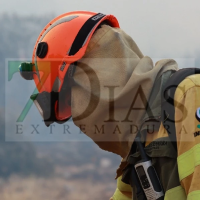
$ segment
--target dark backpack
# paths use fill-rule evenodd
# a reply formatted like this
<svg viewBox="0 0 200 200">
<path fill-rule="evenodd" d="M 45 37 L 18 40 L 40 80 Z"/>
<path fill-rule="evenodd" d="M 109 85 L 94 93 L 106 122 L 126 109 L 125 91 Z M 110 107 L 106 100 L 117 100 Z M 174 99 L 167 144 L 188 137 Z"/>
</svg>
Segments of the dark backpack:
<svg viewBox="0 0 200 200">
<path fill-rule="evenodd" d="M 181 82 L 187 77 L 194 74 L 200 74 L 200 68 L 183 68 L 185 69 L 181 69 L 174 73 L 168 80 L 165 86 L 164 87 L 163 93 L 161 99 L 162 97 L 161 114 L 161 120 L 164 126 L 168 133 L 170 140 L 171 141 L 173 146 L 177 153 L 176 129 L 175 131 L 175 118 L 174 97 L 176 89 Z"/>
<path fill-rule="evenodd" d="M 144 122 L 141 126 L 138 132 L 138 137 L 142 137 L 141 133 L 144 132 L 148 132 L 147 128 L 149 123 L 149 126 L 155 127 L 156 125 L 156 130 L 158 130 L 162 121 L 163 125 L 167 132 L 170 140 L 176 152 L 177 152 L 176 130 L 175 127 L 175 118 L 174 97 L 176 89 L 181 82 L 187 77 L 194 74 L 200 74 L 200 68 L 185 68 L 177 71 L 173 70 L 166 71 L 162 75 L 157 77 L 154 83 L 153 88 L 146 107 L 146 113 L 144 117 Z M 137 148 L 136 142 L 134 141 L 132 145 L 131 153 L 135 153 Z M 155 130 L 154 128 L 152 129 Z M 143 140 L 144 142 L 144 137 Z"/>
</svg>

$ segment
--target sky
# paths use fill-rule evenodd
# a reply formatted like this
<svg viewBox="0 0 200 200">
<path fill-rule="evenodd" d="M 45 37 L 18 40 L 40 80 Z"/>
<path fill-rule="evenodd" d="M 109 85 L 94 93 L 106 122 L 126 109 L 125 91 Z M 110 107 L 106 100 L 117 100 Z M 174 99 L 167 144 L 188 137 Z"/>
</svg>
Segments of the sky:
<svg viewBox="0 0 200 200">
<path fill-rule="evenodd" d="M 154 62 L 163 58 L 174 58 L 178 63 L 180 68 L 187 67 L 200 67 L 195 65 L 200 58 L 200 2 L 196 0 L 189 1 L 183 0 L 178 0 L 174 1 L 170 0 L 150 0 L 152 1 L 126 0 L 122 1 L 116 0 L 103 1 L 91 0 L 72 0 L 74 1 L 61 0 L 0 0 L 0 18 L 2 13 L 3 14 L 11 15 L 32 16 L 32 17 L 39 16 L 43 17 L 47 15 L 52 15 L 56 16 L 66 12 L 77 10 L 87 10 L 107 14 L 111 14 L 115 15 L 119 22 L 121 28 L 134 39 L 144 55 L 150 56 Z M 39 113 L 37 113 L 36 108 L 32 107 L 31 113 L 33 113 L 27 117 L 27 124 L 31 121 L 32 117 L 40 119 Z M 32 91 L 35 85 L 28 84 L 23 86 Z M 15 77 L 17 81 L 13 81 L 12 84 L 16 82 L 20 84 L 25 84 L 19 81 L 19 77 Z M 9 86 L 7 82 L 7 88 L 15 88 L 12 90 L 19 91 L 14 86 Z M 40 130 L 43 132 L 47 131 L 46 127 L 42 126 Z M 48 135 L 48 140 L 55 140 L 53 133 L 50 138 Z M 58 140 L 68 140 L 68 136 L 63 139 L 63 134 Z M 31 140 L 36 141 L 39 139 L 33 135 Z M 30 122 L 30 131 L 34 130 L 33 129 Z M 80 130 L 75 130 L 78 135 Z M 9 125 L 8 128 L 16 128 Z M 55 131 L 59 132 L 56 126 Z M 6 98 L 10 98 L 9 93 Z M 10 105 L 14 105 L 11 100 Z M 8 115 L 10 120 L 11 116 L 12 115 Z M 12 109 L 8 104 L 8 108 Z M 18 97 L 19 102 L 21 97 Z M 28 100 L 24 99 L 25 103 Z M 18 111 L 20 114 L 21 110 Z M 16 99 L 17 94 L 15 96 Z"/>
<path fill-rule="evenodd" d="M 175 0 L 177 1 L 169 0 L 156 0 L 146 1 L 126 0 L 122 1 L 116 0 L 103 1 L 91 0 L 83 0 L 85 1 L 77 0 L 70 1 L 64 0 L 16 0 L 0 0 L 0 13 L 13 14 L 13 13 L 25 16 L 43 16 L 49 14 L 59 15 L 65 12 L 77 10 L 88 10 L 96 12 L 101 12 L 107 14 L 112 14 L 116 16 L 122 29 L 130 35 L 131 35 L 141 49 L 144 54 L 153 57 L 171 57 L 175 58 L 186 57 L 194 57 L 195 53 L 199 49 L 200 45 L 199 34 L 200 36 L 200 27 L 199 23 L 200 15 L 200 2 L 197 0 Z"/>
</svg>

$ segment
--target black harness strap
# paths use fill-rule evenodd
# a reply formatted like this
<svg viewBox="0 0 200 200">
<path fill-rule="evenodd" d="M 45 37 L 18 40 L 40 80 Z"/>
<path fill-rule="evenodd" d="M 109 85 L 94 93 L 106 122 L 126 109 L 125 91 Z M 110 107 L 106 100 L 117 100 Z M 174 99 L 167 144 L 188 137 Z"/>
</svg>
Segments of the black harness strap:
<svg viewBox="0 0 200 200">
<path fill-rule="evenodd" d="M 73 43 L 69 52 L 69 56 L 74 55 L 78 52 L 80 48 L 84 45 L 85 41 L 89 35 L 92 30 L 100 20 L 104 17 L 105 17 L 105 15 L 101 13 L 97 13 L 99 14 L 93 16 L 87 20 L 78 33 Z"/>
</svg>

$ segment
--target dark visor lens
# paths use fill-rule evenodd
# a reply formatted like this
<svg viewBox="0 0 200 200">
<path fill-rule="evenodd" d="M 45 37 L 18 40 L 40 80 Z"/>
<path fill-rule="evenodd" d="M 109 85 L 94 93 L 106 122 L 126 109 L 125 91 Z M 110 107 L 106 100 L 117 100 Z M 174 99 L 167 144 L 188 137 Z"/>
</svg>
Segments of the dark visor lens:
<svg viewBox="0 0 200 200">
<path fill-rule="evenodd" d="M 55 116 L 55 102 L 58 101 L 58 93 L 56 92 L 47 93 L 49 92 L 43 92 L 41 93 L 35 94 L 30 97 L 33 101 L 37 108 L 43 118 L 46 125 L 48 126 L 57 120 Z"/>
</svg>

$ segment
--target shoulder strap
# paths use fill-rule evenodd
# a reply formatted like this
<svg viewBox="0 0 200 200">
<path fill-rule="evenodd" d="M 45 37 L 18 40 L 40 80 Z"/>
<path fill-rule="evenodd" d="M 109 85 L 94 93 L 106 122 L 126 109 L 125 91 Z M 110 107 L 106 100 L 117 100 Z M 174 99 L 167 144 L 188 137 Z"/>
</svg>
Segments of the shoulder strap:
<svg viewBox="0 0 200 200">
<path fill-rule="evenodd" d="M 176 132 L 175 125 L 175 114 L 174 101 L 174 97 L 176 89 L 181 82 L 188 76 L 195 74 L 200 74 L 200 69 L 198 68 L 183 68 L 185 69 L 181 69 L 173 74 L 169 79 L 162 93 L 161 94 L 162 102 L 161 107 L 162 111 L 161 114 L 161 118 L 163 125 L 167 131 L 170 139 L 174 148 L 176 151 L 177 152 Z"/>
</svg>

